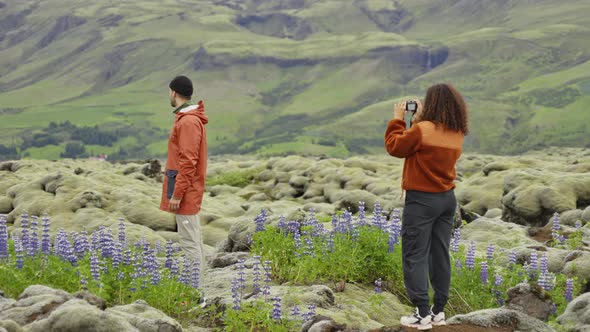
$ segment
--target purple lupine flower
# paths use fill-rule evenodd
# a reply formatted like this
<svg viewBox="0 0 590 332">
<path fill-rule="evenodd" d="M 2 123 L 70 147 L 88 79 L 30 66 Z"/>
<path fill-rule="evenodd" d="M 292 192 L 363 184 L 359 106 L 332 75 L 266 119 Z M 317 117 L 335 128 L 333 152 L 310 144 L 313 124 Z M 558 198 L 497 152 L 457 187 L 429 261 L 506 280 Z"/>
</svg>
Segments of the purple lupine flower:
<svg viewBox="0 0 590 332">
<path fill-rule="evenodd" d="M 173 247 L 173 243 L 172 240 L 168 240 L 166 244 L 166 252 L 165 256 L 166 258 L 165 263 L 165 267 L 169 269 L 171 268 L 172 264 Z"/>
<path fill-rule="evenodd" d="M 100 269 L 98 255 L 97 257 L 96 251 L 92 251 L 91 253 L 90 262 L 90 267 L 92 279 L 98 282 L 100 282 Z"/>
<path fill-rule="evenodd" d="M 8 257 L 8 233 L 6 223 L 6 216 L 4 215 L 0 215 L 0 260 L 9 258 Z"/>
<path fill-rule="evenodd" d="M 315 250 L 313 240 L 309 237 L 305 237 L 304 242 L 305 242 L 304 255 L 312 256 L 315 257 Z"/>
<path fill-rule="evenodd" d="M 171 261 L 170 272 L 170 276 L 171 278 L 176 277 L 178 276 L 179 270 L 178 262 L 176 258 L 173 258 Z"/>
<path fill-rule="evenodd" d="M 293 238 L 295 243 L 295 247 L 297 251 L 296 254 L 297 257 L 301 256 L 300 255 L 298 251 L 302 246 L 301 235 L 298 231 L 293 234 Z"/>
<path fill-rule="evenodd" d="M 311 208 L 307 211 L 307 213 L 303 223 L 304 226 L 308 226 L 313 227 L 318 222 L 315 216 L 315 209 Z"/>
<path fill-rule="evenodd" d="M 55 237 L 54 242 L 54 251 L 55 255 L 59 257 L 63 260 L 67 259 L 68 250 L 68 246 L 70 245 L 65 229 L 61 228 L 58 233 Z"/>
<path fill-rule="evenodd" d="M 353 222 L 353 214 L 349 211 L 345 211 L 342 216 L 342 218 L 340 223 L 340 227 L 342 228 L 341 232 L 343 233 L 347 233 L 348 232 L 352 233 L 354 225 Z"/>
<path fill-rule="evenodd" d="M 372 226 L 379 227 L 377 228 L 383 229 L 383 225 L 382 218 L 383 220 L 382 214 L 382 210 L 380 202 L 376 201 L 374 205 L 373 215 L 372 220 Z"/>
<path fill-rule="evenodd" d="M 487 255 L 486 257 L 488 261 L 491 261 L 493 259 L 494 251 L 495 253 L 495 248 L 494 244 L 490 243 L 487 248 Z"/>
<path fill-rule="evenodd" d="M 124 266 L 128 266 L 132 264 L 132 252 L 128 247 L 123 253 L 123 264 Z"/>
<path fill-rule="evenodd" d="M 502 285 L 503 281 L 503 278 L 501 274 L 496 274 L 494 285 L 494 286 L 498 287 Z"/>
<path fill-rule="evenodd" d="M 496 274 L 495 280 L 494 283 L 495 288 L 493 292 L 495 293 L 496 299 L 497 302 L 499 306 L 502 306 L 504 303 L 503 295 L 499 288 L 502 284 L 503 283 L 503 279 L 501 275 L 500 274 Z"/>
<path fill-rule="evenodd" d="M 16 258 L 16 268 L 22 270 L 24 265 L 24 248 L 21 240 L 16 233 L 13 237 L 14 246 L 15 250 Z"/>
<path fill-rule="evenodd" d="M 183 258 L 183 267 L 179 276 L 179 282 L 180 282 L 186 285 L 190 285 L 192 271 L 191 266 L 192 268 L 192 260 L 185 256 Z"/>
<path fill-rule="evenodd" d="M 155 251 L 154 249 L 150 249 L 144 259 L 144 263 L 147 262 L 147 264 L 145 264 L 145 268 L 147 272 L 150 277 L 151 283 L 153 285 L 157 285 L 159 284 L 161 280 L 161 276 L 159 268 L 159 263 L 155 255 Z"/>
<path fill-rule="evenodd" d="M 80 276 L 80 286 L 82 290 L 88 290 L 88 277 L 84 276 Z"/>
<path fill-rule="evenodd" d="M 260 286 L 261 279 L 261 275 L 260 264 L 261 256 L 256 255 L 252 257 L 254 258 L 253 270 L 253 293 L 254 293 L 256 297 L 258 297 L 261 289 L 261 284 Z"/>
<path fill-rule="evenodd" d="M 374 284 L 375 284 L 375 293 L 379 294 L 382 293 L 382 279 L 380 278 L 376 280 Z"/>
<path fill-rule="evenodd" d="M 475 245 L 474 241 L 471 241 L 466 258 L 465 266 L 470 269 L 473 269 L 475 266 Z"/>
<path fill-rule="evenodd" d="M 340 232 L 339 226 L 340 222 L 340 218 L 337 214 L 333 214 L 332 217 L 331 223 L 334 231 L 336 232 Z"/>
<path fill-rule="evenodd" d="M 231 290 L 233 300 L 233 304 L 232 308 L 235 310 L 239 310 L 241 309 L 241 305 L 240 286 L 239 277 L 235 277 L 237 278 L 232 279 Z"/>
<path fill-rule="evenodd" d="M 273 298 L 273 308 L 272 319 L 276 321 L 281 320 L 282 316 L 281 299 L 279 296 Z"/>
<path fill-rule="evenodd" d="M 458 253 L 459 251 L 460 237 L 460 228 L 455 228 L 453 235 L 451 240 L 450 251 L 454 253 Z"/>
<path fill-rule="evenodd" d="M 240 296 L 243 297 L 243 292 L 246 287 L 246 283 L 245 285 L 246 280 L 245 275 L 245 270 L 244 272 L 245 267 L 244 265 L 245 261 L 241 259 L 239 259 L 237 263 L 238 273 L 238 277 L 240 292 Z"/>
<path fill-rule="evenodd" d="M 73 237 L 74 243 L 74 247 L 73 249 L 78 258 L 83 258 L 86 252 L 85 249 L 85 245 L 86 246 L 84 242 L 87 242 L 87 238 L 85 234 L 85 230 L 83 230 L 83 232 Z"/>
<path fill-rule="evenodd" d="M 291 312 L 291 316 L 296 319 L 297 319 L 297 318 L 300 314 L 300 308 L 296 305 L 292 308 Z"/>
<path fill-rule="evenodd" d="M 327 244 L 327 248 L 329 252 L 333 252 L 335 248 L 334 237 L 334 232 L 330 232 L 328 236 Z"/>
<path fill-rule="evenodd" d="M 282 232 L 286 230 L 287 226 L 286 219 L 284 215 L 280 215 L 279 218 L 277 226 L 280 231 Z"/>
<path fill-rule="evenodd" d="M 90 248 L 91 251 L 95 251 L 100 250 L 100 240 L 99 231 L 96 231 L 96 230 L 92 233 L 91 237 Z"/>
<path fill-rule="evenodd" d="M 395 245 L 397 244 L 397 237 L 394 232 L 390 230 L 388 233 L 388 253 L 393 253 L 395 249 Z"/>
<path fill-rule="evenodd" d="M 118 270 L 123 259 L 122 247 L 122 243 L 118 242 L 115 243 L 115 248 L 113 252 L 112 265 L 115 270 Z"/>
<path fill-rule="evenodd" d="M 511 250 L 509 256 L 509 262 L 510 270 L 513 270 L 514 265 L 515 265 L 517 260 L 516 257 L 516 252 L 513 250 Z"/>
<path fill-rule="evenodd" d="M 580 220 L 577 220 L 575 223 L 575 227 L 576 231 L 580 230 L 582 226 L 582 224 Z"/>
<path fill-rule="evenodd" d="M 395 244 L 398 244 L 401 237 L 401 227 L 400 210 L 396 208 L 396 209 L 393 210 L 392 214 L 390 230 L 392 231 L 395 237 Z"/>
<path fill-rule="evenodd" d="M 306 322 L 314 318 L 316 314 L 315 311 L 316 307 L 313 303 L 308 306 L 308 311 L 303 314 L 302 317 L 304 322 Z"/>
<path fill-rule="evenodd" d="M 66 249 L 65 254 L 66 259 L 69 261 L 72 266 L 76 266 L 78 261 L 78 257 L 76 255 L 74 251 L 74 248 L 71 243 L 69 239 L 67 239 L 67 247 L 64 249 Z M 74 236 L 73 234 L 72 237 Z"/>
<path fill-rule="evenodd" d="M 38 227 L 38 217 L 36 216 L 32 216 L 32 218 L 30 226 L 30 232 L 29 241 L 26 248 L 27 254 L 30 257 L 35 256 L 38 252 L 39 248 Z"/>
<path fill-rule="evenodd" d="M 25 250 L 26 250 L 29 244 L 29 217 L 27 213 L 26 212 L 21 215 L 21 235 L 20 240 L 21 238 L 21 244 Z"/>
<path fill-rule="evenodd" d="M 573 299 L 574 281 L 572 278 L 568 278 L 566 282 L 565 297 L 566 303 L 570 303 Z"/>
<path fill-rule="evenodd" d="M 293 221 L 289 221 L 287 225 L 287 234 L 292 233 L 290 234 L 300 233 L 300 225 L 297 221 L 291 220 Z"/>
<path fill-rule="evenodd" d="M 529 268 L 533 271 L 537 271 L 538 269 L 538 259 L 537 252 L 535 251 L 533 251 L 530 256 L 530 261 Z"/>
<path fill-rule="evenodd" d="M 556 315 L 557 313 L 557 308 L 555 303 L 553 302 L 552 304 L 551 315 Z"/>
<path fill-rule="evenodd" d="M 121 271 L 119 271 L 117 276 L 117 280 L 120 281 L 124 279 L 125 277 L 125 273 Z"/>
<path fill-rule="evenodd" d="M 539 275 L 538 284 L 538 285 L 547 291 L 551 291 L 553 288 L 553 281 L 552 283 L 553 276 L 549 273 L 543 273 L 543 272 Z"/>
<path fill-rule="evenodd" d="M 51 251 L 50 229 L 50 219 L 46 214 L 42 219 L 42 231 L 41 250 L 42 254 L 46 256 L 50 255 Z"/>
<path fill-rule="evenodd" d="M 125 223 L 123 218 L 119 218 L 118 231 L 118 242 L 122 244 L 122 248 L 127 248 L 127 243 L 126 230 Z"/>
<path fill-rule="evenodd" d="M 265 226 L 267 222 L 267 211 L 266 209 L 262 209 L 260 213 L 256 216 L 254 221 L 256 225 L 255 232 L 261 232 L 265 230 Z"/>
<path fill-rule="evenodd" d="M 193 263 L 191 281 L 191 286 L 196 289 L 200 288 L 199 287 L 200 281 L 200 262 L 197 260 L 196 259 Z"/>
<path fill-rule="evenodd" d="M 357 223 L 359 227 L 365 226 L 366 224 L 366 209 L 364 200 L 359 202 L 358 211 L 358 219 Z"/>
<path fill-rule="evenodd" d="M 101 248 L 101 255 L 103 259 L 112 257 L 115 245 L 115 242 L 113 238 L 112 230 L 110 227 L 105 229 L 105 228 L 101 226 L 100 238 Z"/>
<path fill-rule="evenodd" d="M 265 261 L 263 264 L 264 273 L 265 277 L 264 280 L 263 295 L 265 298 L 266 301 L 269 295 L 270 297 L 270 285 L 272 274 L 272 270 L 271 261 Z"/>
<path fill-rule="evenodd" d="M 143 270 L 143 265 L 142 261 L 140 257 L 137 253 L 134 253 L 131 262 L 132 260 L 133 270 L 132 279 L 137 279 L 143 277 L 145 274 Z"/>
<path fill-rule="evenodd" d="M 162 248 L 161 244 L 159 240 L 156 240 L 154 244 L 155 251 L 155 255 L 157 256 L 162 252 Z"/>
<path fill-rule="evenodd" d="M 481 264 L 481 272 L 480 276 L 481 278 L 481 282 L 486 285 L 488 284 L 488 263 L 485 261 L 484 260 Z"/>
<path fill-rule="evenodd" d="M 460 258 L 457 258 L 455 262 L 455 268 L 457 269 L 461 269 L 463 267 L 462 262 Z"/>
</svg>

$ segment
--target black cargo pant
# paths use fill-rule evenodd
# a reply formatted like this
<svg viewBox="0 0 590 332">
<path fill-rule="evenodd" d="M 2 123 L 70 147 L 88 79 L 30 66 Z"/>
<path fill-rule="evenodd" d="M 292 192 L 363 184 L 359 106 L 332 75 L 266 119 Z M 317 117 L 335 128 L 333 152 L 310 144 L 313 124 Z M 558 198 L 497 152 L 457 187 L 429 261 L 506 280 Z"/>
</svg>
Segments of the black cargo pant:
<svg viewBox="0 0 590 332">
<path fill-rule="evenodd" d="M 416 307 L 429 306 L 428 283 L 429 278 L 434 291 L 434 304 L 443 309 L 448 300 L 451 275 L 451 269 L 449 251 L 449 247 L 456 205 L 454 190 L 441 193 L 430 193 L 418 191 L 407 191 L 402 220 L 402 252 L 404 279 L 405 286 L 410 299 Z"/>
</svg>

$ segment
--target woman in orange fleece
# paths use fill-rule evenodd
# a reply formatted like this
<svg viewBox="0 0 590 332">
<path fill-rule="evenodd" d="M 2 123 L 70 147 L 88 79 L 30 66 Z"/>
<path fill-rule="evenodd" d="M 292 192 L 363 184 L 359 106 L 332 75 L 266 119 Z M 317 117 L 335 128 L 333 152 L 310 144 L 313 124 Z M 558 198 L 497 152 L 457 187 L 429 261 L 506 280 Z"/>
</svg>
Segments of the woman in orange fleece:
<svg viewBox="0 0 590 332">
<path fill-rule="evenodd" d="M 402 228 L 402 254 L 405 285 L 410 299 L 417 308 L 414 315 L 401 317 L 402 325 L 417 328 L 421 330 L 428 329 L 435 325 L 445 325 L 444 308 L 448 300 L 451 274 L 449 247 L 456 204 L 454 192 L 456 174 L 455 165 L 461 154 L 464 137 L 468 132 L 468 120 L 466 103 L 456 88 L 449 84 L 437 84 L 428 89 L 423 107 L 418 101 L 418 109 L 409 130 L 406 130 L 405 113 L 405 103 L 396 104 L 394 112 L 394 119 L 389 122 L 385 137 L 385 146 L 390 155 L 400 158 L 405 158 L 402 182 L 402 189 L 406 191 L 405 206 L 403 211 Z M 428 283 L 429 279 L 434 291 L 434 305 L 429 307 Z"/>
</svg>

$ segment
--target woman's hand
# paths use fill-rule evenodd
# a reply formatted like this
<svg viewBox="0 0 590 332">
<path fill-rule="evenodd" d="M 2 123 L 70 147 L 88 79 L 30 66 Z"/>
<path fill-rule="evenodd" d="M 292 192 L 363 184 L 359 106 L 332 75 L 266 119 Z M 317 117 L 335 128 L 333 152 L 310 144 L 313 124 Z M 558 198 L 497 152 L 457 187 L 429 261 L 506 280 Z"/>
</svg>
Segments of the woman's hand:
<svg viewBox="0 0 590 332">
<path fill-rule="evenodd" d="M 413 123 L 414 123 L 418 122 L 423 113 L 423 107 L 421 101 L 418 99 L 416 99 L 417 107 L 416 113 L 414 115 L 411 121 Z"/>
<path fill-rule="evenodd" d="M 404 102 L 399 103 L 395 104 L 394 111 L 394 119 L 404 120 L 404 117 L 406 109 L 406 103 Z"/>
</svg>

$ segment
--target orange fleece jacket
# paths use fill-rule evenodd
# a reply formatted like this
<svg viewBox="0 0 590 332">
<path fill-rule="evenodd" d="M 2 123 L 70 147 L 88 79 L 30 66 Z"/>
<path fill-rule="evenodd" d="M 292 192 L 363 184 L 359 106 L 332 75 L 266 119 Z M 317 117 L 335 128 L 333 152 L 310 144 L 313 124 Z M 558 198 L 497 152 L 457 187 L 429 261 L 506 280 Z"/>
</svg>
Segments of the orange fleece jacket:
<svg viewBox="0 0 590 332">
<path fill-rule="evenodd" d="M 390 155 L 400 158 L 405 158 L 402 182 L 402 189 L 435 193 L 448 191 L 455 187 L 454 181 L 456 177 L 455 165 L 461 154 L 464 137 L 463 132 L 455 132 L 429 121 L 424 121 L 414 124 L 410 129 L 406 131 L 406 122 L 399 119 L 394 119 L 389 122 L 385 135 L 385 147 Z"/>
</svg>

